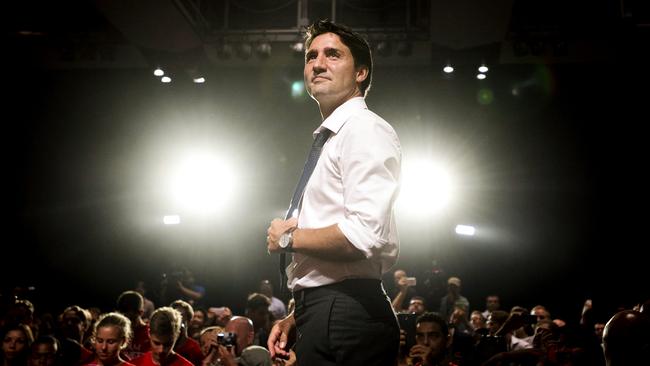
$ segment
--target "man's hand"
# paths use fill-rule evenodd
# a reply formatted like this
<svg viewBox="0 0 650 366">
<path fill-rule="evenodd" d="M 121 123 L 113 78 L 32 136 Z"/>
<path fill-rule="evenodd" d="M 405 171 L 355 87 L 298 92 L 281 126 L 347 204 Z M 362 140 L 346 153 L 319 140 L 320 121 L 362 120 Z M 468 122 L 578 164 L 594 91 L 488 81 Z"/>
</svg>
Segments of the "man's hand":
<svg viewBox="0 0 650 366">
<path fill-rule="evenodd" d="M 281 249 L 278 242 L 281 236 L 285 233 L 291 231 L 297 227 L 297 218 L 290 218 L 289 220 L 275 219 L 272 221 L 267 231 L 267 249 L 269 253 L 281 252 Z"/>
<path fill-rule="evenodd" d="M 406 293 L 408 290 L 409 286 L 408 282 L 408 278 L 405 276 L 398 279 L 397 285 L 399 289 L 400 292 L 402 292 Z"/>
<path fill-rule="evenodd" d="M 226 366 L 238 366 L 236 359 L 234 347 L 227 347 L 222 345 L 218 345 L 218 361 L 221 365 Z"/>
<path fill-rule="evenodd" d="M 414 359 L 418 359 L 422 361 L 427 361 L 431 352 L 431 348 L 423 345 L 415 345 L 410 349 L 409 353 L 409 357 Z"/>
<path fill-rule="evenodd" d="M 273 326 L 269 335 L 267 345 L 272 358 L 278 357 L 288 359 L 290 356 L 290 343 L 295 343 L 295 322 L 293 313 L 278 322 Z"/>
</svg>

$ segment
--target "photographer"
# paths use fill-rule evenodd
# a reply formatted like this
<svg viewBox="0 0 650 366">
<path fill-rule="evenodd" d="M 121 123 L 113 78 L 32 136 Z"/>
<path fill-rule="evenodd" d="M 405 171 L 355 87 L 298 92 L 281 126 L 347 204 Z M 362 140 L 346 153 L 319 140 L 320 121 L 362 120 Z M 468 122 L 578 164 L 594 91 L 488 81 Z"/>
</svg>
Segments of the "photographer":
<svg viewBox="0 0 650 366">
<path fill-rule="evenodd" d="M 204 287 L 196 283 L 194 275 L 190 270 L 184 267 L 173 269 L 168 273 L 162 273 L 161 287 L 160 292 L 160 303 L 170 303 L 176 300 L 184 300 L 193 306 L 197 306 L 205 296 L 206 291 Z"/>
<path fill-rule="evenodd" d="M 403 304 L 406 303 L 410 303 L 411 300 L 416 294 L 414 287 L 416 285 L 416 281 L 415 277 L 408 277 L 405 271 L 401 269 L 397 269 L 393 274 L 395 287 L 399 290 L 391 302 L 395 312 L 399 312 L 404 311 Z"/>
<path fill-rule="evenodd" d="M 254 333 L 253 325 L 252 321 L 248 318 L 240 316 L 234 316 L 228 323 L 225 328 L 225 332 L 216 334 L 216 354 L 211 351 L 204 361 L 203 366 L 211 366 L 215 363 L 207 364 L 205 360 L 217 358 L 217 365 L 230 366 L 272 366 L 272 362 L 268 350 L 259 346 L 253 345 Z M 215 337 L 211 337 L 205 342 L 215 345 Z"/>
</svg>

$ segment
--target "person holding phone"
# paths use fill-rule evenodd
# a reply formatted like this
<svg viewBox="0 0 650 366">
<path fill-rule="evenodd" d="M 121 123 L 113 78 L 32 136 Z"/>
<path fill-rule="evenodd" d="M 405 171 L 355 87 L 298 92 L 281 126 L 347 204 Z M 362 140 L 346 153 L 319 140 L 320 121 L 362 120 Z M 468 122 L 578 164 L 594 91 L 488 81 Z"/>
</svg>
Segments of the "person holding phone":
<svg viewBox="0 0 650 366">
<path fill-rule="evenodd" d="M 416 344 L 410 348 L 406 361 L 407 366 L 431 366 L 442 365 L 447 366 L 454 365 L 449 354 L 449 350 L 451 346 L 451 337 L 446 320 L 437 314 L 430 312 L 426 312 L 419 317 L 416 321 L 415 336 Z"/>
<path fill-rule="evenodd" d="M 411 299 L 416 295 L 415 287 L 417 282 L 415 277 L 408 277 L 406 271 L 399 269 L 394 272 L 394 276 L 395 286 L 397 287 L 398 291 L 391 303 L 396 313 L 404 311 L 404 303 L 410 303 Z"/>
</svg>

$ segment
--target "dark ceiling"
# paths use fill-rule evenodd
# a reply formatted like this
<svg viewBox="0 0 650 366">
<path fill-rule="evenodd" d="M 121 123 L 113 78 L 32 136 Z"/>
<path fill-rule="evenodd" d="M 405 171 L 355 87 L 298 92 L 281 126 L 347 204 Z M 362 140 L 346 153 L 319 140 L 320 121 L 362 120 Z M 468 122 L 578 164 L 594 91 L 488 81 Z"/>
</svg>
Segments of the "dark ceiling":
<svg viewBox="0 0 650 366">
<path fill-rule="evenodd" d="M 365 34 L 374 46 L 383 41 L 392 43 L 408 41 L 412 48 L 408 56 L 417 64 L 436 63 L 460 53 L 474 52 L 494 63 L 531 63 L 540 58 L 552 63 L 613 61 L 623 53 L 646 54 L 640 50 L 642 43 L 647 43 L 650 18 L 647 2 L 623 0 L 536 0 L 532 1 L 506 0 L 483 2 L 468 0 L 449 1 L 437 0 L 384 0 L 380 1 L 360 0 L 266 0 L 262 1 L 230 0 L 200 1 L 194 0 L 148 1 L 108 0 L 55 2 L 40 0 L 12 2 L 6 12 L 5 30 L 11 41 L 11 60 L 48 68 L 133 68 L 150 67 L 162 61 L 188 67 L 197 62 L 223 66 L 253 66 L 262 63 L 283 64 L 289 51 L 288 45 L 298 39 L 303 26 L 319 18 L 335 19 Z M 225 60 L 214 55 L 227 43 L 236 47 L 245 42 L 255 45 L 263 41 L 273 44 L 273 56 L 261 61 L 256 58 Z M 387 63 L 403 63 L 406 59 L 385 57 L 376 61 Z"/>
</svg>

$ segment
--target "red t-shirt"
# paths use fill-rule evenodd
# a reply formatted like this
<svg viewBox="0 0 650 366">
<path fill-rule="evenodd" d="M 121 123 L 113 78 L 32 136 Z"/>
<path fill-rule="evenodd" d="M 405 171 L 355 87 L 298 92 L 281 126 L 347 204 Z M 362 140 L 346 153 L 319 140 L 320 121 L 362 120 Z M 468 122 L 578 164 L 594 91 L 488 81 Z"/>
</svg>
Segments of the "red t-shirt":
<svg viewBox="0 0 650 366">
<path fill-rule="evenodd" d="M 192 363 L 183 357 L 176 353 L 175 353 L 168 356 L 164 365 L 165 366 L 194 366 Z M 131 361 L 135 366 L 159 366 L 153 362 L 152 351 L 150 351 Z"/>
<path fill-rule="evenodd" d="M 204 357 L 201 351 L 200 345 L 195 339 L 187 338 L 185 342 L 181 347 L 175 348 L 175 352 L 179 354 L 191 362 L 195 365 L 201 365 Z"/>
<path fill-rule="evenodd" d="M 133 332 L 133 338 L 128 347 L 123 351 L 122 350 L 122 355 L 129 360 L 132 360 L 142 355 L 151 349 L 151 346 L 149 334 L 149 326 L 147 323 L 146 325 L 135 328 Z"/>
<path fill-rule="evenodd" d="M 93 361 L 82 366 L 98 366 L 100 365 L 99 361 L 95 358 Z M 120 366 L 136 366 L 128 362 L 123 362 L 118 365 Z"/>
</svg>

